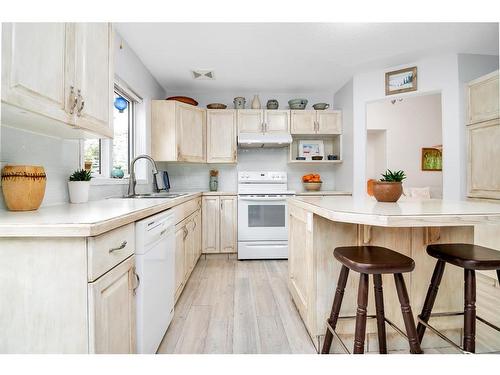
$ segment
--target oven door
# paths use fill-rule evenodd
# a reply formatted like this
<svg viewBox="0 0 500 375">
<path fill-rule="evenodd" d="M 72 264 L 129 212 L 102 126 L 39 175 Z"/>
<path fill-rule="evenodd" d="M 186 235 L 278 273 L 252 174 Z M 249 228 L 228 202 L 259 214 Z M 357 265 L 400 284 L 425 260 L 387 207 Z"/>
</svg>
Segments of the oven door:
<svg viewBox="0 0 500 375">
<path fill-rule="evenodd" d="M 286 196 L 246 196 L 240 195 L 238 198 L 238 241 L 263 241 L 267 240 L 274 241 L 288 241 L 288 217 Z"/>
</svg>

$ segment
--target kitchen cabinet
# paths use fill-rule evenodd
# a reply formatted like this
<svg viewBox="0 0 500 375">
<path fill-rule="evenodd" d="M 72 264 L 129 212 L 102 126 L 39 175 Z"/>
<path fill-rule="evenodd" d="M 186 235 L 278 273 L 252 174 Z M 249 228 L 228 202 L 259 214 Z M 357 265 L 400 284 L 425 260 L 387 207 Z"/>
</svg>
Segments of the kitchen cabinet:
<svg viewBox="0 0 500 375">
<path fill-rule="evenodd" d="M 113 37 L 111 23 L 4 23 L 2 27 L 2 122 L 11 125 L 64 138 L 75 138 L 84 136 L 113 137 L 112 118 L 113 71 L 112 50 Z"/>
<path fill-rule="evenodd" d="M 323 135 L 342 134 L 342 118 L 341 111 L 335 110 L 323 110 L 319 111 L 313 110 L 291 110 L 291 134 L 306 134 Z"/>
<path fill-rule="evenodd" d="M 468 86 L 469 108 L 469 113 L 468 118 L 470 122 L 467 126 L 468 144 L 468 171 L 467 175 L 468 197 L 479 198 L 500 199 L 500 171 L 491 161 L 500 159 L 500 150 L 497 145 L 500 144 L 500 117 L 498 112 L 499 102 L 499 87 L 498 85 L 499 75 L 497 71 L 472 81 Z"/>
<path fill-rule="evenodd" d="M 237 196 L 204 196 L 202 199 L 202 229 L 203 253 L 233 253 L 237 252 Z"/>
<path fill-rule="evenodd" d="M 207 163 L 236 163 L 237 159 L 237 146 L 236 142 L 237 138 L 236 114 L 236 110 L 207 110 Z"/>
<path fill-rule="evenodd" d="M 89 284 L 90 345 L 90 353 L 97 353 L 116 354 L 123 353 L 135 353 L 136 349 L 135 290 L 138 286 L 139 281 L 135 272 L 135 257 L 132 256 L 94 282 Z"/>
<path fill-rule="evenodd" d="M 199 162 L 206 162 L 206 110 L 187 104 L 175 101 L 167 100 L 152 100 L 152 133 L 151 137 L 152 143 L 152 157 L 158 161 Z"/>
<path fill-rule="evenodd" d="M 237 110 L 238 133 L 290 133 L 290 111 L 286 110 L 272 110 L 250 109 Z"/>
<path fill-rule="evenodd" d="M 175 252 L 175 302 L 179 298 L 201 254 L 201 242 L 202 238 L 201 233 L 201 211 L 200 207 L 180 222 L 176 224 L 175 231 L 175 241 L 176 245 Z"/>
<path fill-rule="evenodd" d="M 499 118 L 499 75 L 498 70 L 470 82 L 468 85 L 468 105 L 469 109 L 468 114 L 468 123 L 471 124 L 494 119 Z"/>
</svg>

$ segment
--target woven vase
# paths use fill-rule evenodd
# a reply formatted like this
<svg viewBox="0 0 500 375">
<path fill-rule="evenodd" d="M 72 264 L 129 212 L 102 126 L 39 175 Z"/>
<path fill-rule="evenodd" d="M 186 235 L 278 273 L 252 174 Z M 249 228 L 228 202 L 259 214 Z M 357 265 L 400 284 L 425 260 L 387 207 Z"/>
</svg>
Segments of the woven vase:
<svg viewBox="0 0 500 375">
<path fill-rule="evenodd" d="M 43 167 L 39 166 L 30 166 L 26 165 L 12 166 L 8 165 L 3 168 L 1 176 L 3 194 L 5 203 L 8 209 L 12 211 L 26 211 L 35 210 L 39 208 L 43 200 L 46 186 L 46 175 Z"/>
</svg>

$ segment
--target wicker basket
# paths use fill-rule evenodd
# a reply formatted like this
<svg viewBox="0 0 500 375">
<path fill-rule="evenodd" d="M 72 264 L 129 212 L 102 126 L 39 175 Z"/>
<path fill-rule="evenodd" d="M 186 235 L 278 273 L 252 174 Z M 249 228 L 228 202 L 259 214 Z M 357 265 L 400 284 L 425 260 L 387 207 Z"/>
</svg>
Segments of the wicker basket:
<svg viewBox="0 0 500 375">
<path fill-rule="evenodd" d="M 8 209 L 12 211 L 27 211 L 39 209 L 44 197 L 46 184 L 46 175 L 43 167 L 39 166 L 29 166 L 25 165 L 13 166 L 8 165 L 3 168 L 1 176 L 2 184 L 2 190 L 5 203 Z"/>
</svg>

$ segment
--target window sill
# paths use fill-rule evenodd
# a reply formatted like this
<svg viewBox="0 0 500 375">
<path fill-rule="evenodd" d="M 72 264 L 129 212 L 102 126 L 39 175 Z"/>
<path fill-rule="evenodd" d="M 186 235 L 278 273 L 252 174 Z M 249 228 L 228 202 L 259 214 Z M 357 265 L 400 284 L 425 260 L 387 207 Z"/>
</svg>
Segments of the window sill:
<svg viewBox="0 0 500 375">
<path fill-rule="evenodd" d="M 123 179 L 113 178 L 96 177 L 91 179 L 91 186 L 95 186 L 114 185 L 128 185 L 129 183 L 129 178 L 121 178 Z M 148 183 L 147 180 L 137 180 L 137 184 L 140 185 L 145 185 Z"/>
</svg>

